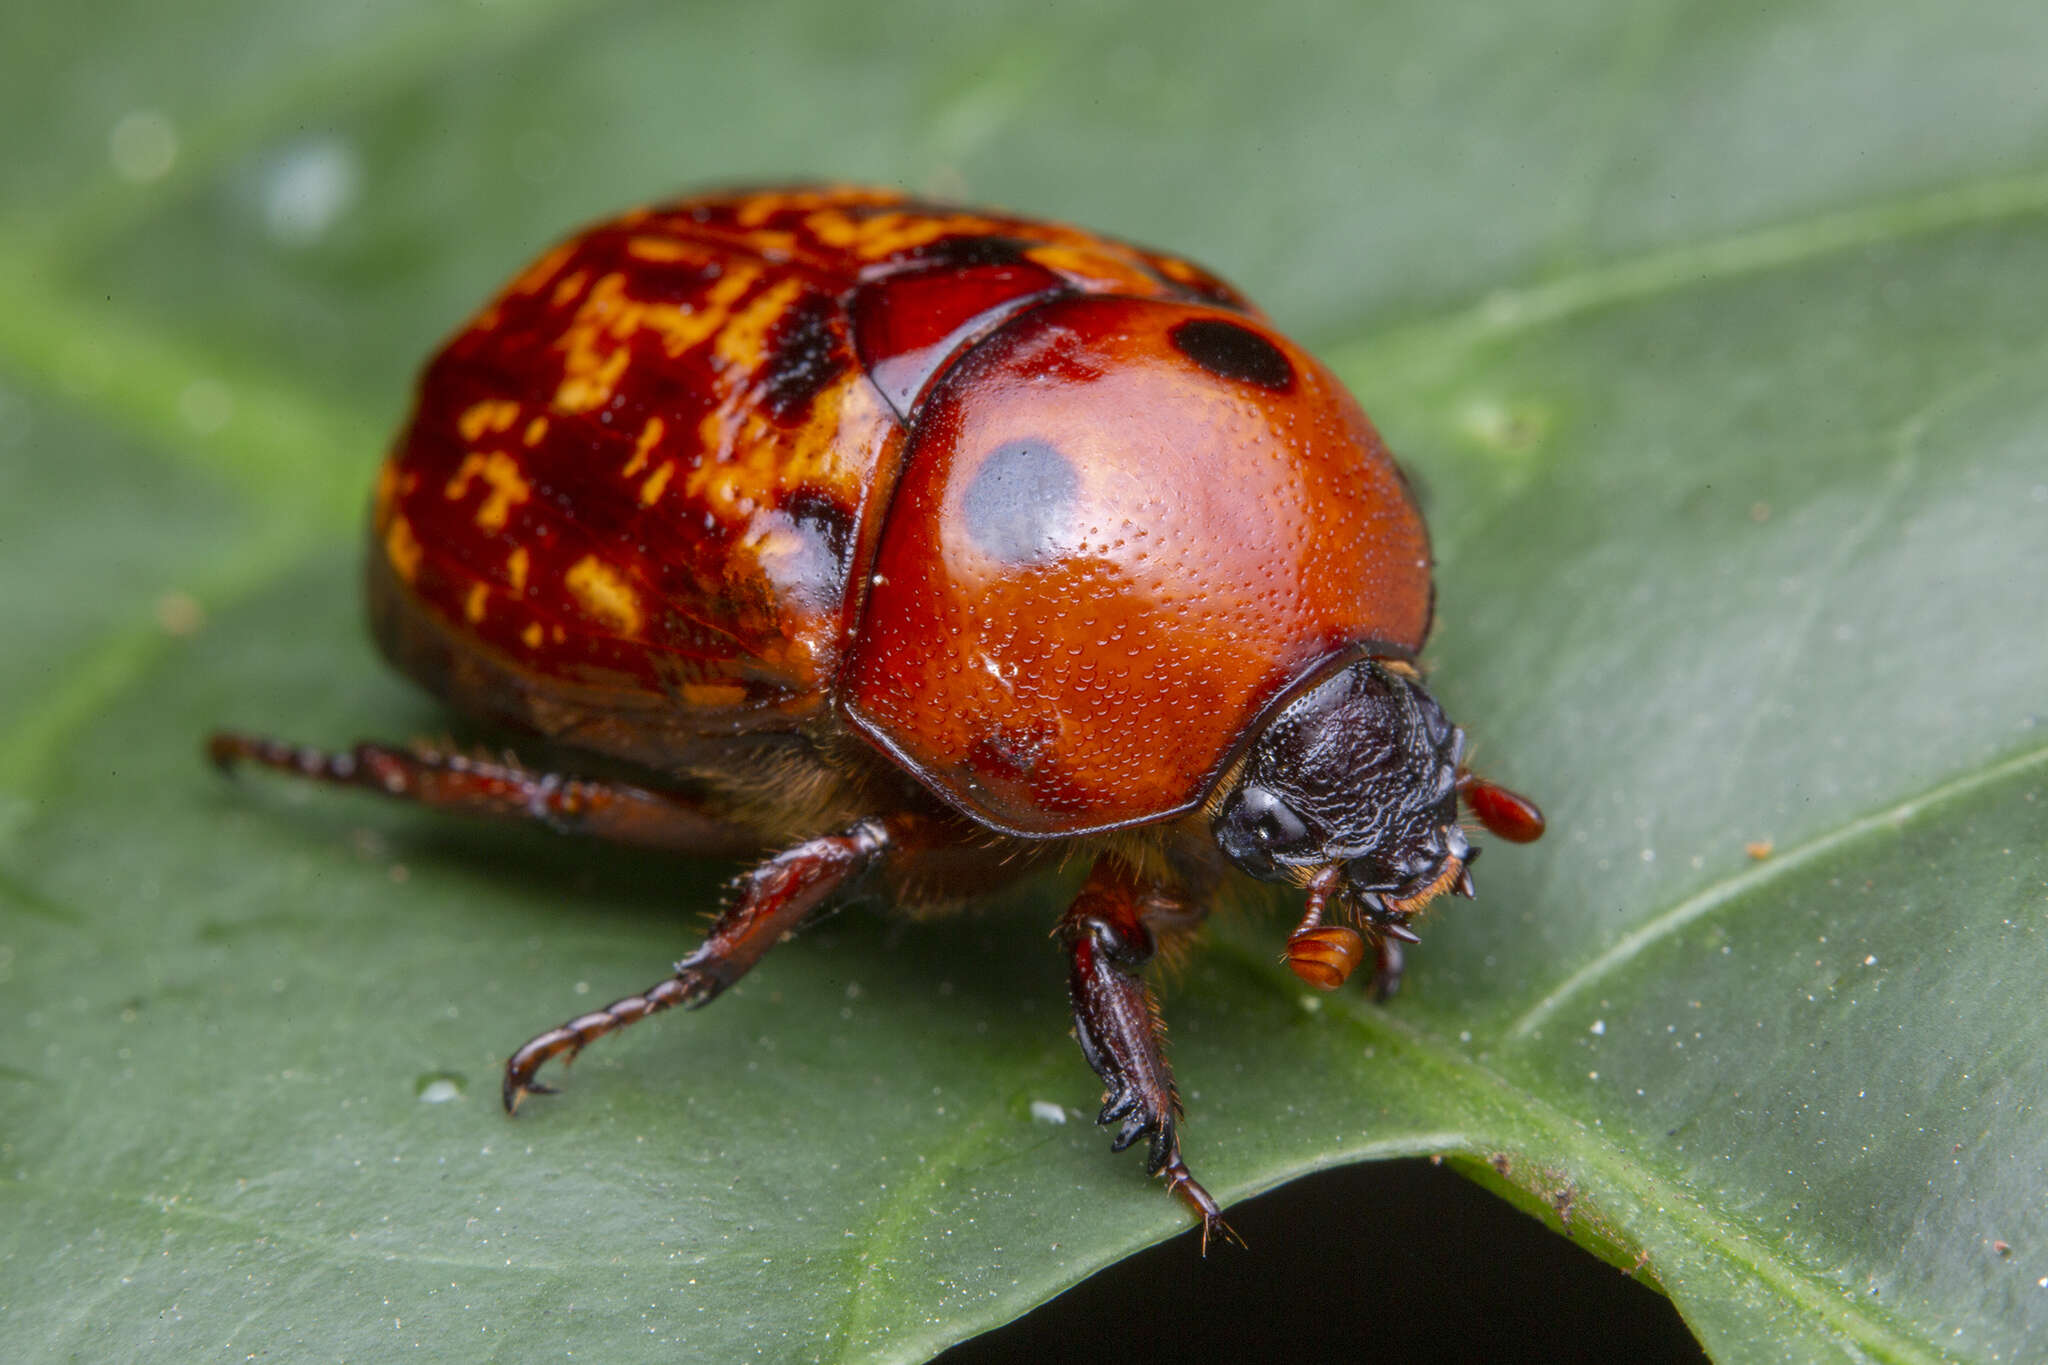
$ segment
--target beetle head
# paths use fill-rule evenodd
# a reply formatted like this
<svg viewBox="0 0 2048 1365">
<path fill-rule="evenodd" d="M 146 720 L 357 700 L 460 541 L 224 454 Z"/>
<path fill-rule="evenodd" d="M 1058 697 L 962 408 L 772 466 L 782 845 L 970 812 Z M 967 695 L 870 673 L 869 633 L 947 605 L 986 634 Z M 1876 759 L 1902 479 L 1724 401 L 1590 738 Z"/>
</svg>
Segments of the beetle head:
<svg viewBox="0 0 2048 1365">
<path fill-rule="evenodd" d="M 1457 822 L 1461 755 L 1465 737 L 1407 670 L 1364 659 L 1327 678 L 1279 710 L 1253 745 L 1235 784 L 1213 809 L 1212 832 L 1219 847 L 1237 866 L 1258 879 L 1305 884 L 1329 867 L 1341 869 L 1341 893 L 1372 922 L 1411 913 L 1443 890 L 1472 894 L 1467 867 L 1476 855 Z"/>
</svg>

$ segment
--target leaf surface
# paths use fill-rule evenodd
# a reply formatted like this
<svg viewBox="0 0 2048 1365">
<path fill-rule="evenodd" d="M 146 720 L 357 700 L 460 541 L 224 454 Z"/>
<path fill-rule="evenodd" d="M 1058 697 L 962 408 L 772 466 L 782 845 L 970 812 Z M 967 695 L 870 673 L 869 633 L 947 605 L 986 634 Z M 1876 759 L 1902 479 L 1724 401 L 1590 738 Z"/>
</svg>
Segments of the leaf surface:
<svg viewBox="0 0 2048 1365">
<path fill-rule="evenodd" d="M 2021 1359 L 2048 1328 L 2048 1050 L 2038 985 L 2048 974 L 2048 383 L 2048 12 L 2019 4 L 1306 6 L 1271 24 L 1224 5 L 853 8 L 810 1 L 707 7 L 578 4 L 91 4 L 14 16 L 0 118 L 42 130 L 0 165 L 0 1008 L 13 1047 L 0 1066 L 0 1328 L 17 1358 L 443 1354 L 916 1360 L 1019 1313 L 1184 1222 L 1085 1119 L 1097 1093 L 1068 1036 L 1049 889 L 980 916 L 920 925 L 849 912 L 788 947 L 714 1010 L 653 1021 L 584 1058 L 562 1096 L 506 1122 L 492 1092 L 508 1047 L 564 1015 L 649 983 L 691 942 L 728 869 L 624 855 L 274 783 L 222 784 L 198 759 L 201 736 L 223 723 L 321 743 L 438 732 L 445 720 L 373 659 L 357 603 L 359 509 L 418 359 L 502 277 L 574 224 L 691 184 L 828 175 L 1014 205 L 1183 250 L 1232 276 L 1350 379 L 1423 488 L 1441 561 L 1432 685 L 1492 773 L 1546 803 L 1550 838 L 1485 856 L 1478 900 L 1432 917 L 1398 1002 L 1310 996 L 1277 963 L 1280 920 L 1232 919 L 1167 990 L 1192 1165 L 1227 1200 L 1342 1161 L 1445 1152 L 1665 1291 L 1723 1359 Z"/>
</svg>

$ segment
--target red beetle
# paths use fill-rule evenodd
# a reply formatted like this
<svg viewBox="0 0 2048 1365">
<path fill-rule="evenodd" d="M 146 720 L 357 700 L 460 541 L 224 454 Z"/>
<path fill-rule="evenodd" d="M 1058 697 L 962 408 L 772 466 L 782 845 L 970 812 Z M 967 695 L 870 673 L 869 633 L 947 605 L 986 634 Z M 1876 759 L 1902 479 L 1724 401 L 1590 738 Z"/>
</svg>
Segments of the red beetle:
<svg viewBox="0 0 2048 1365">
<path fill-rule="evenodd" d="M 1433 614 L 1429 541 L 1399 469 L 1341 383 L 1229 286 L 1197 266 L 1067 227 L 852 188 L 802 188 L 687 199 L 599 224 L 541 256 L 435 357 L 376 490 L 369 588 L 375 636 L 392 663 L 464 713 L 644 772 L 644 782 L 572 777 L 425 747 L 327 753 L 223 733 L 210 752 L 456 810 L 529 820 L 605 839 L 706 855 L 762 855 L 704 942 L 652 988 L 536 1036 L 507 1061 L 504 1103 L 545 1091 L 539 1068 L 659 1009 L 706 1004 L 833 897 L 867 879 L 903 906 L 957 902 L 1078 852 L 1093 868 L 1059 926 L 1082 1053 L 1103 1080 L 1117 1150 L 1149 1138 L 1149 1165 L 1217 1231 L 1219 1210 L 1180 1157 L 1177 1096 L 1142 968 L 1168 943 L 1194 933 L 1223 883 L 1245 876 L 1303 887 L 1309 908 L 1290 943 L 1289 964 L 1310 984 L 1335 988 L 1373 946 L 1380 990 L 1393 987 L 1410 918 L 1442 891 L 1472 892 L 1459 797 L 1491 832 L 1519 842 L 1542 832 L 1535 806 L 1461 767 L 1462 735 L 1422 688 L 1415 663 Z"/>
</svg>

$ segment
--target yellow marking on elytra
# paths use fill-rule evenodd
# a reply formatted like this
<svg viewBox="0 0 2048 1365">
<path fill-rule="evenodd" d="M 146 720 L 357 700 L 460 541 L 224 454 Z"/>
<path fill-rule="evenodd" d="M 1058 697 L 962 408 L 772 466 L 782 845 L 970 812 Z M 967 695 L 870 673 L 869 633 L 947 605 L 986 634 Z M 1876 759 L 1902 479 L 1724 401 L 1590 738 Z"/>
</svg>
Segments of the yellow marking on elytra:
<svg viewBox="0 0 2048 1365">
<path fill-rule="evenodd" d="M 538 622 L 531 622 L 522 631 L 520 637 L 522 643 L 530 650 L 538 650 L 545 639 L 543 629 Z"/>
<path fill-rule="evenodd" d="M 644 305 L 647 326 L 661 334 L 666 352 L 672 357 L 677 357 L 715 334 L 725 323 L 733 306 L 754 287 L 762 273 L 759 268 L 743 264 L 736 264 L 728 267 L 707 292 L 702 302 L 694 307 L 674 305 Z"/>
<path fill-rule="evenodd" d="M 655 416 L 648 419 L 638 437 L 633 455 L 621 472 L 622 477 L 628 479 L 634 478 L 646 468 L 652 450 L 665 435 L 665 424 L 662 418 Z"/>
<path fill-rule="evenodd" d="M 458 419 L 458 428 L 467 444 L 474 445 L 487 434 L 508 431 L 518 418 L 521 406 L 515 400 L 482 400 L 468 407 Z"/>
<path fill-rule="evenodd" d="M 640 501 L 643 506 L 653 506 L 660 499 L 675 471 L 675 461 L 664 461 L 643 483 L 640 490 Z"/>
<path fill-rule="evenodd" d="M 587 412 L 602 406 L 609 401 L 630 361 L 630 353 L 622 344 L 602 358 L 565 377 L 557 389 L 553 404 L 559 409 L 573 413 Z"/>
<path fill-rule="evenodd" d="M 697 431 L 698 450 L 703 453 L 693 462 L 687 487 L 691 497 L 699 496 L 713 465 L 730 459 L 746 414 L 744 387 L 735 387 L 727 392 L 723 400 L 700 420 Z"/>
<path fill-rule="evenodd" d="M 701 244 L 664 236 L 636 235 L 628 240 L 626 247 L 627 254 L 636 259 L 659 264 L 673 264 L 680 263 L 707 264 L 716 259 L 715 254 Z"/>
<path fill-rule="evenodd" d="M 737 225 L 745 229 L 757 229 L 778 214 L 826 204 L 833 201 L 817 191 L 795 191 L 784 193 L 766 192 L 749 195 L 741 204 L 736 216 Z"/>
<path fill-rule="evenodd" d="M 727 458 L 698 463 L 689 468 L 683 489 L 687 497 L 707 504 L 714 513 L 726 519 L 744 518 L 760 507 L 779 507 L 788 491 L 812 484 L 844 489 L 875 463 L 872 442 L 885 436 L 887 427 L 878 405 L 847 402 L 871 390 L 870 386 L 840 383 L 826 387 L 814 398 L 804 426 L 793 430 L 780 429 L 756 411 L 733 409 L 738 397 L 708 414 L 698 428 L 702 449 L 722 451 Z"/>
<path fill-rule="evenodd" d="M 769 332 L 807 287 L 799 278 L 787 278 L 763 292 L 736 315 L 717 333 L 714 353 L 728 364 L 745 372 L 757 369 L 765 362 L 767 354 L 766 338 Z"/>
<path fill-rule="evenodd" d="M 787 260 L 796 254 L 799 244 L 798 235 L 790 231 L 775 229 L 757 228 L 749 231 L 746 244 L 769 261 Z"/>
<path fill-rule="evenodd" d="M 1141 293 L 1156 291 L 1157 286 L 1148 273 L 1132 262 L 1089 246 L 1072 244 L 1040 244 L 1032 247 L 1025 253 L 1030 260 L 1050 270 L 1105 285 L 1130 288 Z"/>
<path fill-rule="evenodd" d="M 948 235 L 986 233 L 994 226 L 979 216 L 964 214 L 940 216 L 916 215 L 896 212 L 857 216 L 835 209 L 826 209 L 807 215 L 803 224 L 822 245 L 851 252 L 862 259 L 878 259 L 925 245 Z"/>
<path fill-rule="evenodd" d="M 548 419 L 544 416 L 536 416 L 528 422 L 523 437 L 523 443 L 529 447 L 536 447 L 544 438 L 548 429 Z"/>
<path fill-rule="evenodd" d="M 560 644 L 566 641 L 566 629 L 559 624 L 550 627 L 550 636 L 554 643 Z"/>
<path fill-rule="evenodd" d="M 514 591 L 523 594 L 526 588 L 530 564 L 529 550 L 523 545 L 514 549 L 508 557 L 506 563 L 507 576 Z"/>
<path fill-rule="evenodd" d="M 755 228 L 782 212 L 805 212 L 842 207 L 890 205 L 902 202 L 904 197 L 900 192 L 859 187 L 829 187 L 749 194 L 742 203 L 736 220 L 742 228 Z"/>
<path fill-rule="evenodd" d="M 563 377 L 554 397 L 555 407 L 568 412 L 589 412 L 610 400 L 631 359 L 629 341 L 642 330 L 657 333 L 668 356 L 677 357 L 710 338 L 726 323 L 732 305 L 754 285 L 761 273 L 758 267 L 734 263 L 694 304 L 650 303 L 631 297 L 626 275 L 615 271 L 597 280 L 555 347 L 564 354 Z"/>
<path fill-rule="evenodd" d="M 1177 282 L 1197 289 L 1209 287 L 1209 281 L 1203 272 L 1191 263 L 1177 258 L 1158 256 L 1153 260 L 1160 273 Z"/>
<path fill-rule="evenodd" d="M 409 584 L 415 580 L 423 552 L 407 518 L 400 514 L 392 519 L 385 533 L 384 542 L 389 562 L 402 580 Z"/>
<path fill-rule="evenodd" d="M 563 277 L 556 285 L 550 296 L 550 306 L 559 308 L 564 307 L 581 295 L 589 281 L 589 270 L 578 269 Z"/>
<path fill-rule="evenodd" d="M 481 623 L 485 615 L 489 596 L 489 590 L 486 584 L 480 582 L 473 584 L 465 600 L 464 613 L 467 620 L 473 624 Z"/>
<path fill-rule="evenodd" d="M 631 637 L 639 635 L 644 618 L 638 594 L 616 570 L 593 555 L 587 555 L 571 566 L 564 576 L 564 584 L 587 613 L 622 635 Z"/>
<path fill-rule="evenodd" d="M 466 496 L 474 480 L 481 477 L 490 490 L 475 515 L 474 522 L 481 530 L 501 531 L 507 523 L 512 506 L 526 502 L 531 497 L 531 487 L 525 478 L 517 461 L 502 452 L 493 451 L 486 454 L 470 452 L 444 488 L 444 495 L 453 502 Z"/>
<path fill-rule="evenodd" d="M 574 254 L 577 244 L 573 242 L 566 242 L 549 249 L 513 281 L 507 292 L 531 294 L 538 291 Z"/>
</svg>

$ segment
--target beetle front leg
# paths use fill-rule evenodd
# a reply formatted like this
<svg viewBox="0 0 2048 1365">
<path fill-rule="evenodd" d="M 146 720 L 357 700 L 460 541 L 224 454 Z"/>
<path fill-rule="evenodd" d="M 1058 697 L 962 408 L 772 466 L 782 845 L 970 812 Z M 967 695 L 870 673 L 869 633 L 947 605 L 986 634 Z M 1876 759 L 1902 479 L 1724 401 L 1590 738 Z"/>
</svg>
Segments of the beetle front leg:
<svg viewBox="0 0 2048 1365">
<path fill-rule="evenodd" d="M 1202 1247 L 1205 1255 L 1212 1233 L 1237 1241 L 1215 1201 L 1192 1175 L 1180 1154 L 1176 1125 L 1183 1113 L 1163 1046 L 1163 1029 L 1156 1000 L 1139 973 L 1157 953 L 1159 933 L 1188 933 L 1201 919 L 1201 909 L 1162 887 L 1140 882 L 1106 857 L 1098 860 L 1080 893 L 1061 920 L 1057 933 L 1067 946 L 1070 961 L 1069 986 L 1077 1039 L 1087 1060 L 1106 1086 L 1098 1124 L 1120 1123 L 1112 1150 L 1121 1151 L 1149 1135 L 1147 1173 L 1166 1176 L 1169 1191 L 1183 1199 L 1202 1220 Z"/>
<path fill-rule="evenodd" d="M 875 867 L 892 851 L 895 839 L 889 822 L 867 819 L 842 834 L 810 839 L 770 858 L 739 879 L 735 898 L 718 918 L 704 944 L 675 965 L 673 975 L 645 991 L 573 1019 L 528 1041 L 507 1060 L 502 1089 L 504 1108 L 513 1113 L 525 1095 L 552 1093 L 552 1089 L 534 1079 L 541 1066 L 559 1056 L 565 1065 L 594 1040 L 678 1004 L 692 1009 L 708 1003 L 752 968 L 769 949 L 789 935 L 838 892 Z"/>
</svg>

